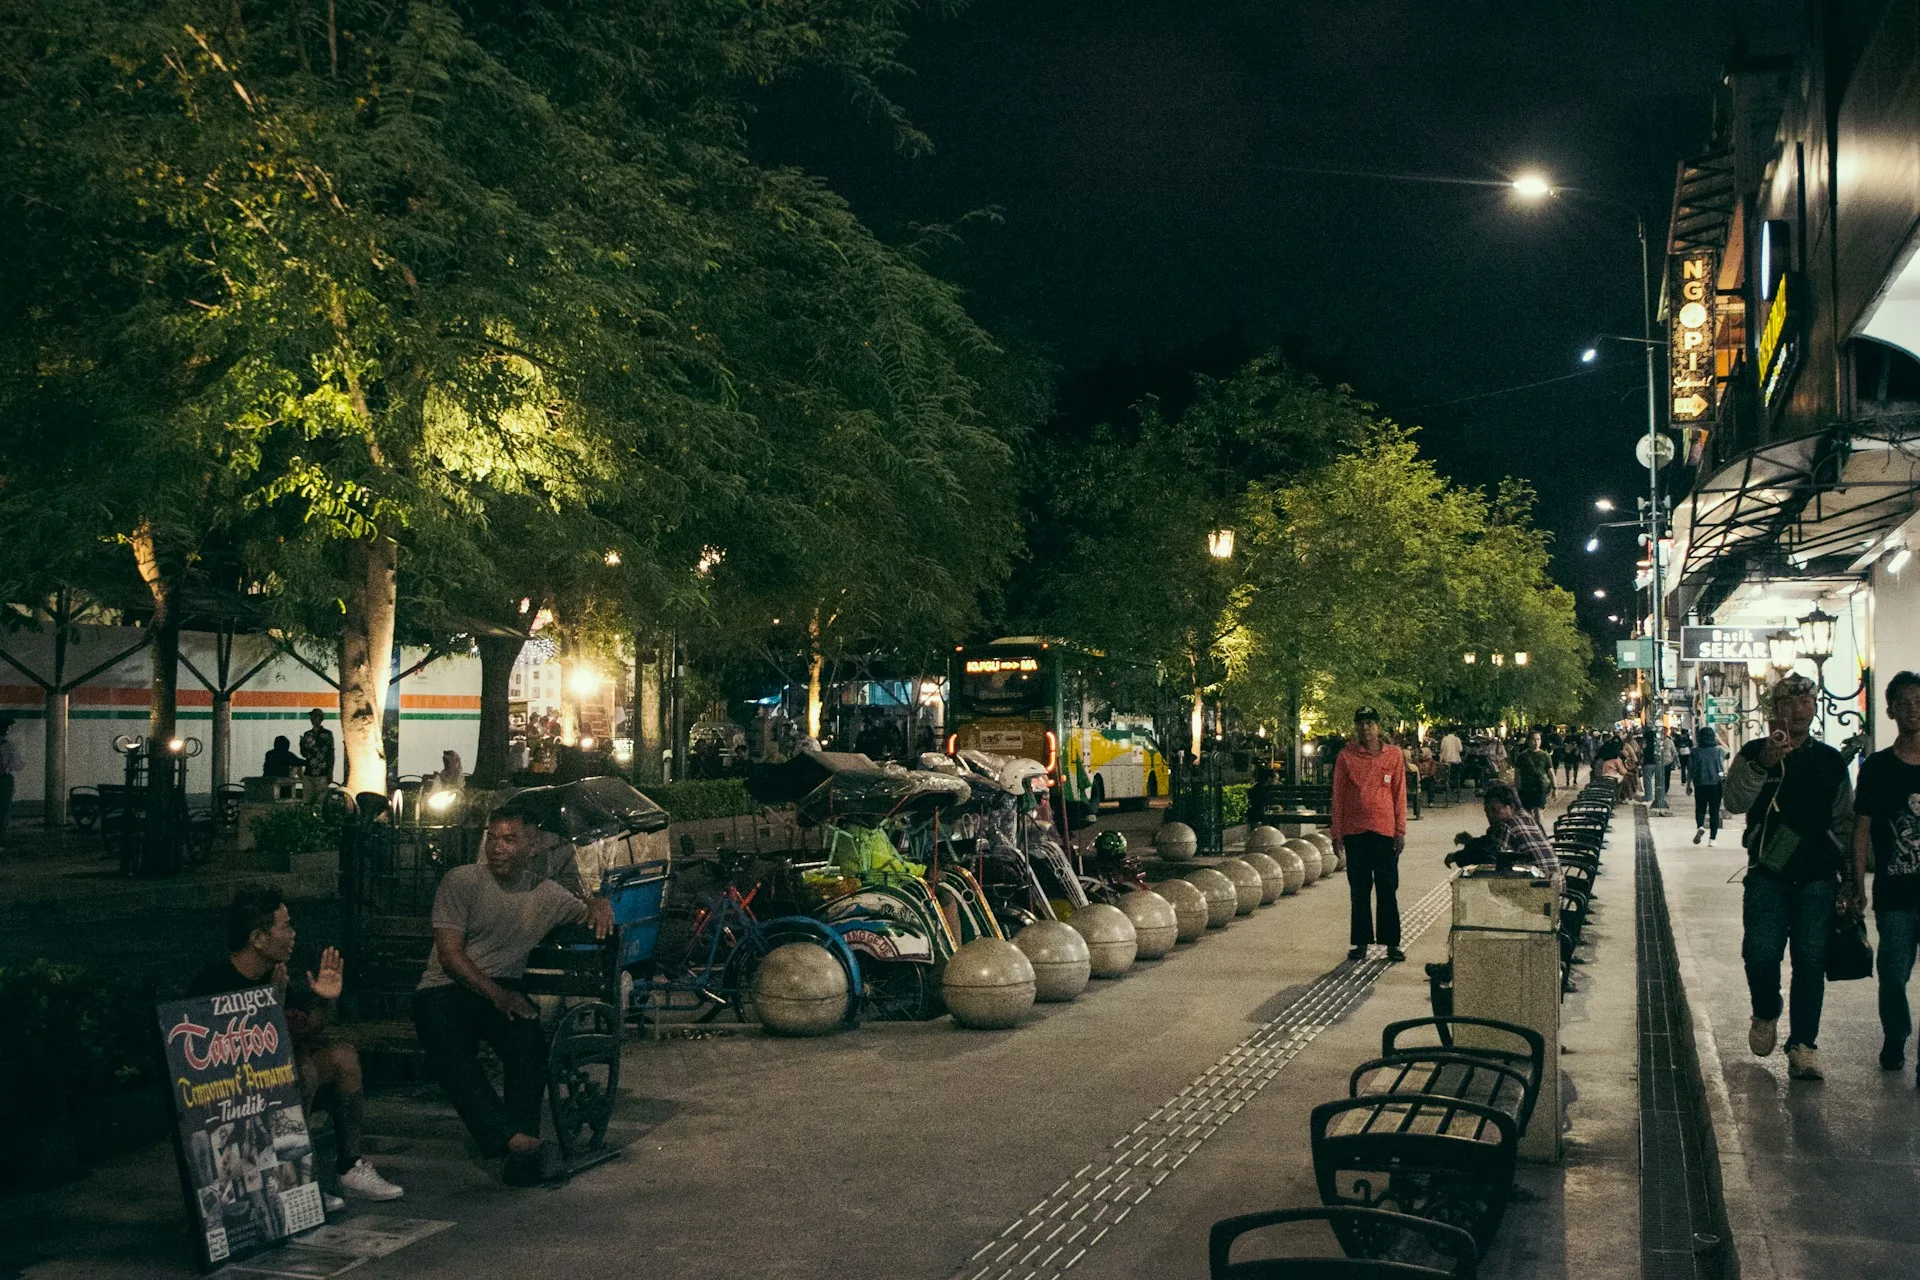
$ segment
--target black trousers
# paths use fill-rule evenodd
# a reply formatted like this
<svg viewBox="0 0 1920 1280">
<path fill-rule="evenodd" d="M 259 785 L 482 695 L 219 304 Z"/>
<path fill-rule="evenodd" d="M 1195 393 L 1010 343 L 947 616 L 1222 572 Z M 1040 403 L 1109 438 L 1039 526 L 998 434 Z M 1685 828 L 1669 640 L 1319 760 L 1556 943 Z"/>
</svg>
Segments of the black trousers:
<svg viewBox="0 0 1920 1280">
<path fill-rule="evenodd" d="M 516 1134 L 540 1135 L 540 1109 L 546 1082 L 547 1041 L 538 1019 L 511 1019 L 498 1011 L 488 1000 L 460 985 L 418 990 L 412 1002 L 417 1032 L 432 1072 L 484 1154 L 495 1157 L 507 1152 L 509 1139 Z M 492 1047 L 503 1065 L 505 1097 L 495 1092 L 477 1056 L 482 1039 Z"/>
<path fill-rule="evenodd" d="M 1720 830 L 1723 788 L 1723 783 L 1699 783 L 1695 788 L 1697 827 L 1708 829 L 1710 836 L 1717 839 Z"/>
<path fill-rule="evenodd" d="M 1350 946 L 1365 947 L 1376 941 L 1396 949 L 1401 942 L 1401 922 L 1397 899 L 1398 877 L 1398 855 L 1394 850 L 1392 837 L 1373 833 L 1359 833 L 1346 836 L 1343 842 L 1347 855 L 1346 873 L 1350 891 L 1351 913 Z M 1376 893 L 1378 900 L 1376 929 L 1374 901 Z"/>
</svg>

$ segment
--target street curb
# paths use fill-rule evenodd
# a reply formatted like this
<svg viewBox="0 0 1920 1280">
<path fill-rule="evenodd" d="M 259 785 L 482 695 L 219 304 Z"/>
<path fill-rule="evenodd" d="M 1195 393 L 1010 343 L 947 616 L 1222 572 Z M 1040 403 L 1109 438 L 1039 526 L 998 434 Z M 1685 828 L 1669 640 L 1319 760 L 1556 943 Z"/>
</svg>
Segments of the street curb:
<svg viewBox="0 0 1920 1280">
<path fill-rule="evenodd" d="M 1719 1169 L 1720 1192 L 1729 1230 L 1728 1248 L 1735 1280 L 1778 1280 L 1770 1249 L 1767 1228 L 1769 1218 L 1749 1177 L 1747 1156 L 1734 1117 L 1710 1017 L 1704 1011 L 1704 1002 L 1690 998 L 1691 991 L 1704 991 L 1706 985 L 1694 958 L 1684 917 L 1677 909 L 1665 875 L 1661 880 L 1679 972 L 1681 994 L 1687 1008 Z"/>
</svg>

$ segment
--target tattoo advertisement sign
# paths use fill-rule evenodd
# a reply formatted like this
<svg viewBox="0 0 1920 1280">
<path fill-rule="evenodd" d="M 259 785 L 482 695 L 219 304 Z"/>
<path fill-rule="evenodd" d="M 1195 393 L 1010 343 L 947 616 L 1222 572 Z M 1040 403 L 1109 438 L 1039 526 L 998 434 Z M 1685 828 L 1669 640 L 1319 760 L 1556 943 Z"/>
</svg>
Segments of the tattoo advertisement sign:
<svg viewBox="0 0 1920 1280">
<path fill-rule="evenodd" d="M 156 1008 L 167 1062 L 182 1185 L 203 1270 L 249 1256 L 324 1222 L 322 1195 L 315 1177 L 314 1152 L 304 1116 L 284 1009 L 273 986 L 166 1002 Z"/>
</svg>

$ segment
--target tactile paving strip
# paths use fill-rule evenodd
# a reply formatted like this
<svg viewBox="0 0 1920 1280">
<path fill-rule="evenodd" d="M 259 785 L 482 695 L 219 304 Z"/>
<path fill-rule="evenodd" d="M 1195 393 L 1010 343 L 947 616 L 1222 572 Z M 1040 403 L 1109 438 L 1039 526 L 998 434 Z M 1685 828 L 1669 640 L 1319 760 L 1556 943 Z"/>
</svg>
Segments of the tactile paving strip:
<svg viewBox="0 0 1920 1280">
<path fill-rule="evenodd" d="M 1071 1270 L 1235 1115 L 1324 1029 L 1353 1009 L 1388 963 L 1382 958 L 1345 962 L 1318 979 L 1276 1018 L 1262 1025 L 1156 1110 L 1108 1145 L 1101 1157 L 1082 1166 L 1043 1199 L 975 1251 L 955 1275 L 957 1280 L 1049 1280 Z M 1443 880 L 1402 915 L 1403 945 L 1410 945 L 1450 909 L 1451 880 Z"/>
</svg>

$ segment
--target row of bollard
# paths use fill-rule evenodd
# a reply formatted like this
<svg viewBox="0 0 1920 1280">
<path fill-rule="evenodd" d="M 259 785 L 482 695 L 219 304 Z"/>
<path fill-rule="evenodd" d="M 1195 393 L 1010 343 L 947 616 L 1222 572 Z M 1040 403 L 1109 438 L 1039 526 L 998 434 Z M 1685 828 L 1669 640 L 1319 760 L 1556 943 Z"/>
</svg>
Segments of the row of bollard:
<svg viewBox="0 0 1920 1280">
<path fill-rule="evenodd" d="M 1067 921 L 1042 920 L 1027 926 L 1011 940 L 979 938 L 962 946 L 947 963 L 942 989 L 947 1006 L 957 1024 L 981 1030 L 1015 1027 L 1035 1002 L 1071 1002 L 1095 979 L 1119 979 L 1138 960 L 1163 959 L 1179 943 L 1195 943 L 1210 930 L 1226 928 L 1230 921 L 1298 892 L 1345 866 L 1327 837 L 1318 833 L 1289 839 L 1272 826 L 1258 826 L 1249 835 L 1245 853 L 1126 894 L 1118 905 L 1094 902 L 1075 911 Z M 1156 842 L 1163 858 L 1181 862 L 1193 858 L 1196 843 L 1189 827 L 1169 822 Z"/>
</svg>

